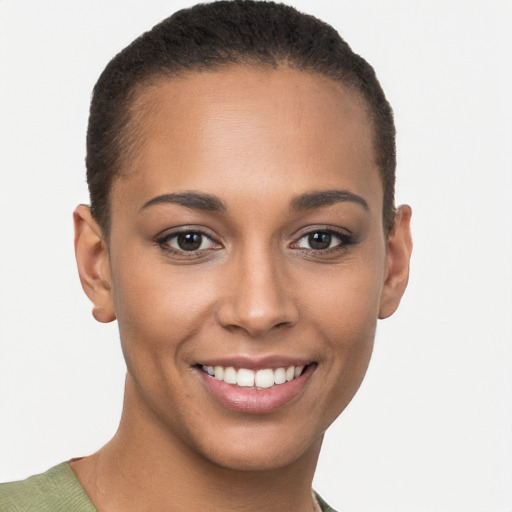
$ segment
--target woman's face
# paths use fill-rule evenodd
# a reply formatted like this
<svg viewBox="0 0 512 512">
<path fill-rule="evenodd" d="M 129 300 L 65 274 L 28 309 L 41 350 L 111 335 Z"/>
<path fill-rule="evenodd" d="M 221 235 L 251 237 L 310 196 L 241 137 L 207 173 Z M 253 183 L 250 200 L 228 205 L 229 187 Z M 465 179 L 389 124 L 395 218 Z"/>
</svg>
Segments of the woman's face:
<svg viewBox="0 0 512 512">
<path fill-rule="evenodd" d="M 276 70 L 235 67 L 225 70 L 190 74 L 178 80 L 162 80 L 144 91 L 137 100 L 136 151 L 113 186 L 110 246 L 112 295 L 128 369 L 128 385 L 132 390 L 131 404 L 141 416 L 156 423 L 178 444 L 221 466 L 240 469 L 278 468 L 319 447 L 324 431 L 348 404 L 363 379 L 370 357 L 386 272 L 386 244 L 382 224 L 382 189 L 371 140 L 371 128 L 358 94 L 327 78 L 285 68 Z"/>
</svg>

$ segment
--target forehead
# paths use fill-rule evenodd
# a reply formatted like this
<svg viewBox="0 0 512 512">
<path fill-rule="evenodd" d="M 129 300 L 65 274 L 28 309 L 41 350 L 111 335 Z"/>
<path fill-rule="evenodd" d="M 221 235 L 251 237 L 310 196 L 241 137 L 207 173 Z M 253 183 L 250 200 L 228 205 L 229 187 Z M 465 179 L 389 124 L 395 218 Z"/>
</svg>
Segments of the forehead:
<svg viewBox="0 0 512 512">
<path fill-rule="evenodd" d="M 133 107 L 134 114 L 130 129 L 136 148 L 131 159 L 125 162 L 122 172 L 123 178 L 114 182 L 113 203 L 118 189 L 132 188 L 140 204 L 160 193 L 201 188 L 215 195 L 237 189 L 255 198 L 281 188 L 292 194 L 320 188 L 353 188 L 353 192 L 370 196 L 367 201 L 381 204 L 382 191 L 372 143 L 372 130 L 363 99 L 358 92 L 322 75 L 282 67 L 275 69 L 235 66 L 215 71 L 191 72 L 179 78 L 159 79 L 144 88 L 135 101 Z M 130 190 L 123 190 L 123 198 Z"/>
</svg>

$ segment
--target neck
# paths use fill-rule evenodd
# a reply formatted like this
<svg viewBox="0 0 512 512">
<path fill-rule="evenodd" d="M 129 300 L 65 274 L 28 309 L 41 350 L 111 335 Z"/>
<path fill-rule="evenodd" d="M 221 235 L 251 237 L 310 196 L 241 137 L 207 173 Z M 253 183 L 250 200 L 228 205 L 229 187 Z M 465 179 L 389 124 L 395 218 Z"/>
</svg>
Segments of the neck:
<svg viewBox="0 0 512 512">
<path fill-rule="evenodd" d="M 133 382 L 128 376 L 122 417 L 119 429 L 113 439 L 99 451 L 93 455 L 71 463 L 73 469 L 89 497 L 99 512 L 108 512 L 114 510 L 134 511 L 145 510 L 202 510 L 207 503 L 209 510 L 237 511 L 250 510 L 312 512 L 311 486 L 322 440 L 318 440 L 293 462 L 282 466 L 262 469 L 232 469 L 211 461 L 179 439 L 153 414 L 149 414 L 137 393 Z"/>
</svg>

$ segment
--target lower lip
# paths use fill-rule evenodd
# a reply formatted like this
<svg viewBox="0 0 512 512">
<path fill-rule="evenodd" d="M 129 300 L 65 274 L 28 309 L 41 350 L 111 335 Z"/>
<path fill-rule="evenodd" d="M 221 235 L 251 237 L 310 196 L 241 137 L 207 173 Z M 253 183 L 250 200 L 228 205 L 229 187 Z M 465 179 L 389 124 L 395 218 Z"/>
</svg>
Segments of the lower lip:
<svg viewBox="0 0 512 512">
<path fill-rule="evenodd" d="M 229 409 L 244 413 L 259 414 L 270 413 L 282 407 L 290 402 L 302 392 L 315 368 L 309 365 L 301 376 L 283 384 L 275 385 L 271 388 L 260 390 L 248 387 L 241 387 L 216 379 L 198 368 L 199 374 L 209 390 L 218 401 Z"/>
</svg>

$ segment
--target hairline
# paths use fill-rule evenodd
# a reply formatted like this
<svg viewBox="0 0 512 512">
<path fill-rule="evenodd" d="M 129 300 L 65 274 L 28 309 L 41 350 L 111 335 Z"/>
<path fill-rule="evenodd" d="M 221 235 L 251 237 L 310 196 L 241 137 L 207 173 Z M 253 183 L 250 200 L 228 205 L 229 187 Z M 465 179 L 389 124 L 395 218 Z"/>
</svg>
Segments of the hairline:
<svg viewBox="0 0 512 512">
<path fill-rule="evenodd" d="M 139 153 L 138 149 L 145 140 L 143 133 L 144 121 L 157 105 L 151 101 L 150 91 L 170 82 L 184 80 L 193 75 L 205 73 L 217 73 L 237 68 L 252 70 L 272 70 L 289 69 L 328 79 L 333 82 L 342 86 L 356 98 L 365 115 L 371 129 L 371 142 L 373 153 L 373 160 L 377 168 L 382 189 L 383 202 L 382 209 L 382 219 L 384 234 L 388 235 L 392 227 L 387 225 L 384 213 L 385 203 L 385 192 L 384 173 L 377 160 L 378 156 L 377 145 L 377 124 L 373 110 L 368 100 L 358 86 L 333 73 L 326 73 L 311 66 L 303 66 L 289 58 L 276 58 L 268 62 L 253 56 L 240 55 L 238 60 L 223 61 L 210 63 L 206 66 L 190 68 L 184 68 L 173 71 L 165 69 L 154 71 L 141 78 L 127 90 L 123 99 L 124 111 L 127 115 L 125 120 L 122 124 L 118 144 L 118 156 L 114 171 L 111 175 L 107 197 L 107 209 L 102 229 L 107 240 L 112 226 L 112 211 L 111 206 L 113 186 L 116 180 L 128 176 L 127 167 L 133 168 Z"/>
</svg>

